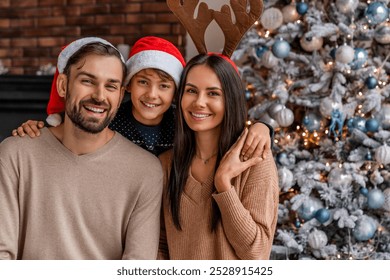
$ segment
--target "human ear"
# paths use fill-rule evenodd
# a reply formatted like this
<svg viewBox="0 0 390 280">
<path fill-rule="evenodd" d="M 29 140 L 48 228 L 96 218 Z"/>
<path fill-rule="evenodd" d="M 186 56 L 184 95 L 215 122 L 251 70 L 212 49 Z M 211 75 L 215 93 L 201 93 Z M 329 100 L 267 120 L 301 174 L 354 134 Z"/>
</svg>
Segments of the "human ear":
<svg viewBox="0 0 390 280">
<path fill-rule="evenodd" d="M 66 98 L 67 82 L 67 76 L 64 74 L 59 74 L 57 80 L 56 84 L 58 93 L 59 96 L 64 98 L 65 96 Z"/>
</svg>

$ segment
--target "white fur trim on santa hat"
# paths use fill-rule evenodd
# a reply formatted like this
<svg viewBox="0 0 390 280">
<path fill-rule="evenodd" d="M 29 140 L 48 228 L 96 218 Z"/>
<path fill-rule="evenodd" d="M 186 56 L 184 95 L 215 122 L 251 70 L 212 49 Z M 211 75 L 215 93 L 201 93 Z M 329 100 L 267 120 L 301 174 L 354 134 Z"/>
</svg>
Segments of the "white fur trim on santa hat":
<svg viewBox="0 0 390 280">
<path fill-rule="evenodd" d="M 126 65 L 128 73 L 125 82 L 126 86 L 130 81 L 130 80 L 135 74 L 144 69 L 152 68 L 161 70 L 165 72 L 170 75 L 173 79 L 177 88 L 180 81 L 181 74 L 183 70 L 183 66 L 181 62 L 174 56 L 166 52 L 157 50 L 146 50 L 135 54 L 129 59 L 127 60 Z"/>
<path fill-rule="evenodd" d="M 64 70 L 67 64 L 70 57 L 71 57 L 79 50 L 85 45 L 92 43 L 101 43 L 105 45 L 108 45 L 112 47 L 117 50 L 120 55 L 121 60 L 125 63 L 125 61 L 122 55 L 117 49 L 117 48 L 107 41 L 101 38 L 97 37 L 85 37 L 72 42 L 63 49 L 59 55 L 57 64 L 57 68 L 59 72 L 59 73 L 63 73 Z"/>
<path fill-rule="evenodd" d="M 46 122 L 50 125 L 54 127 L 59 126 L 62 122 L 62 118 L 60 114 L 52 114 L 50 115 L 46 118 Z"/>
</svg>

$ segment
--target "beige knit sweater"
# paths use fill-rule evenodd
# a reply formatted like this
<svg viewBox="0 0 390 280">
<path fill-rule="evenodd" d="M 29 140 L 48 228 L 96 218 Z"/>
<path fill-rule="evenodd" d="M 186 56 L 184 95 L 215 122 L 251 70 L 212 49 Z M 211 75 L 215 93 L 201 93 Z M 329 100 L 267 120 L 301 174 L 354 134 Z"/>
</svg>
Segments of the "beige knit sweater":
<svg viewBox="0 0 390 280">
<path fill-rule="evenodd" d="M 57 140 L 48 129 L 44 128 L 40 137 L 35 139 L 14 137 L 4 140 L 0 145 L 0 259 L 124 259 L 155 259 L 157 255 L 163 178 L 160 162 L 156 157 L 140 148 L 117 133 L 108 143 L 95 152 L 79 156 L 72 153 Z"/>
<path fill-rule="evenodd" d="M 233 180 L 233 187 L 228 191 L 218 194 L 213 192 L 213 175 L 210 176 L 206 182 L 202 184 L 195 180 L 190 174 L 181 199 L 180 218 L 182 231 L 176 229 L 173 223 L 166 194 L 167 181 L 170 170 L 172 153 L 168 151 L 159 156 L 163 166 L 165 181 L 163 195 L 163 210 L 159 252 L 159 259 L 205 259 L 269 259 L 277 220 L 278 200 L 279 190 L 277 169 L 271 153 L 267 154 L 267 159 L 247 170 Z M 210 227 L 212 212 L 212 202 L 213 198 L 217 202 L 222 217 L 215 232 L 211 232 Z"/>
</svg>

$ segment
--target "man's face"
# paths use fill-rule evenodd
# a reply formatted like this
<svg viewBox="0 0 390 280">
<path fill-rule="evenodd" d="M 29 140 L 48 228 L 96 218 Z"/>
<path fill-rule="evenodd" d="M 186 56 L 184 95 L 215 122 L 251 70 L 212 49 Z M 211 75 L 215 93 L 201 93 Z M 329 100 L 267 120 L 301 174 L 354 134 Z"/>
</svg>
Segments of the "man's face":
<svg viewBox="0 0 390 280">
<path fill-rule="evenodd" d="M 112 120 L 114 118 L 123 96 L 124 90 L 122 86 L 123 75 L 121 61 L 116 57 L 91 54 L 77 64 L 72 66 L 70 70 L 70 74 L 67 81 L 65 97 L 66 103 L 66 114 L 76 127 L 86 132 L 94 134 L 98 133 L 104 130 Z"/>
</svg>

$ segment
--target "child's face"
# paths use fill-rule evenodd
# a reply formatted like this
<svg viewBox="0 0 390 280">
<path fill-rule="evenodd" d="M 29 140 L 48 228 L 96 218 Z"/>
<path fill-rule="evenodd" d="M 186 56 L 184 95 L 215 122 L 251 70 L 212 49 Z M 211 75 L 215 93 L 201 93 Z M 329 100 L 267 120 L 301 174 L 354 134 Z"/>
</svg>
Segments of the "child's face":
<svg viewBox="0 0 390 280">
<path fill-rule="evenodd" d="M 131 99 L 133 106 L 132 111 L 136 120 L 146 125 L 157 125 L 163 120 L 163 115 L 170 107 L 174 96 L 175 88 L 175 84 L 173 80 L 169 80 L 162 77 L 153 69 L 144 69 L 133 76 L 127 88 L 131 95 Z"/>
</svg>

